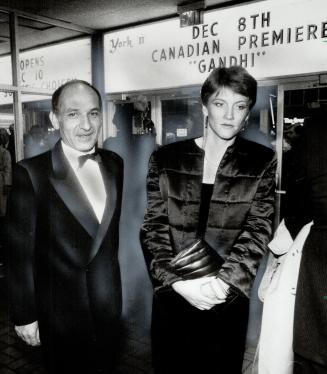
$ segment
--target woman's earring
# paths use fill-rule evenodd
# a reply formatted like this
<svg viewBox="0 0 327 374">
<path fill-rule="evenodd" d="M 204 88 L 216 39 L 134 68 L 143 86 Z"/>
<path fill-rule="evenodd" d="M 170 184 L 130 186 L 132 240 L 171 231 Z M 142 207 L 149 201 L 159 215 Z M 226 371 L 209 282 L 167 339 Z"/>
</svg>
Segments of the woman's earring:
<svg viewBox="0 0 327 374">
<path fill-rule="evenodd" d="M 245 131 L 247 129 L 248 125 L 248 120 L 247 118 L 244 122 L 243 126 L 241 130 L 241 131 Z"/>
<path fill-rule="evenodd" d="M 209 122 L 208 117 L 209 116 L 206 116 L 205 121 L 205 129 L 209 128 L 208 127 Z"/>
</svg>

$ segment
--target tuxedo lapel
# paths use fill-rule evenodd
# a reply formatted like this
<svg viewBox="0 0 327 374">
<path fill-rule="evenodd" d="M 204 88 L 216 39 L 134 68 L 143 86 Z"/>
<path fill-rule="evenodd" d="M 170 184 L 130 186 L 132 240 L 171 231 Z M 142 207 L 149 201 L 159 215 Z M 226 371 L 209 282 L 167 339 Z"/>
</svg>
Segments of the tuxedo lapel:
<svg viewBox="0 0 327 374">
<path fill-rule="evenodd" d="M 104 153 L 99 150 L 102 160 L 103 161 L 99 164 L 103 179 L 106 191 L 106 204 L 102 220 L 100 225 L 91 250 L 89 258 L 90 263 L 97 253 L 106 235 L 115 210 L 117 199 L 117 193 L 116 174 L 113 169 L 109 157 L 108 160 Z"/>
<path fill-rule="evenodd" d="M 64 155 L 60 140 L 55 146 L 52 152 L 52 173 L 50 176 L 50 181 L 52 185 L 69 210 L 82 226 L 92 237 L 96 236 L 99 225 L 93 210 L 75 174 Z"/>
</svg>

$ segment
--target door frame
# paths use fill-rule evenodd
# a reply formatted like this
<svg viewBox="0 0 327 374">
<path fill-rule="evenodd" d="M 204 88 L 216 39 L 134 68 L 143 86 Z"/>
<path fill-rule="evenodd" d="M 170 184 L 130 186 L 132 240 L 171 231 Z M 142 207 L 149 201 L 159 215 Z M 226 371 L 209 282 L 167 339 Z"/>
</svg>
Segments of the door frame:
<svg viewBox="0 0 327 374">
<path fill-rule="evenodd" d="M 285 195 L 286 191 L 282 189 L 282 182 L 283 154 L 283 144 L 284 122 L 284 99 L 285 91 L 289 91 L 303 89 L 318 88 L 327 86 L 319 84 L 319 75 L 314 75 L 301 78 L 285 79 L 281 80 L 278 85 L 277 104 L 277 119 L 276 132 L 277 130 L 276 139 L 276 152 L 277 156 L 276 193 L 275 220 L 275 229 L 280 221 L 280 217 L 281 195 Z"/>
</svg>

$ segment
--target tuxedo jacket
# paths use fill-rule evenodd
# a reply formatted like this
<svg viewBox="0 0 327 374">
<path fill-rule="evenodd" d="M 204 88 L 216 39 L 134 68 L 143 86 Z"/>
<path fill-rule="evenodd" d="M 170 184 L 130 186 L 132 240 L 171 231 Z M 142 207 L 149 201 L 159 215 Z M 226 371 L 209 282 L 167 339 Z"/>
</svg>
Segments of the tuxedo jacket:
<svg viewBox="0 0 327 374">
<path fill-rule="evenodd" d="M 305 122 L 302 135 L 293 150 L 293 157 L 291 158 L 288 185 L 285 204 L 286 213 L 285 218 L 285 224 L 294 238 L 302 227 L 307 223 L 313 220 L 313 224 L 303 248 L 296 294 L 294 321 L 294 338 L 293 347 L 294 351 L 309 360 L 327 366 L 327 346 L 326 342 L 327 332 L 327 215 L 327 150 L 326 146 L 327 136 L 327 124 L 325 115 L 318 114 Z"/>
<path fill-rule="evenodd" d="M 122 192 L 123 174 L 123 162 L 119 156 L 110 151 L 98 150 L 102 160 L 99 164 L 107 195 L 105 208 L 102 220 L 99 224 L 88 200 L 65 156 L 59 141 L 53 150 L 19 163 L 14 172 L 13 189 L 9 199 L 8 216 L 9 281 L 11 310 L 15 325 L 25 325 L 37 320 L 39 323 L 42 346 L 68 346 L 88 344 L 93 341 L 106 341 L 113 335 L 121 314 L 121 283 L 118 259 L 118 234 Z"/>
</svg>

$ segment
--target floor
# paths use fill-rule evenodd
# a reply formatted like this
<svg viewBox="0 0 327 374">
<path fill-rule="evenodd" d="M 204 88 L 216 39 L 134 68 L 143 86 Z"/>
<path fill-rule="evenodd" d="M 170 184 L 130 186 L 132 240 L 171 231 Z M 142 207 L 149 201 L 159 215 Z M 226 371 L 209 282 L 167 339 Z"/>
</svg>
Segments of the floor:
<svg viewBox="0 0 327 374">
<path fill-rule="evenodd" d="M 45 373 L 41 363 L 41 353 L 39 348 L 35 348 L 29 347 L 18 339 L 12 325 L 9 320 L 6 300 L 7 300 L 5 289 L 5 282 L 3 278 L 0 278 L 0 298 L 1 302 L 0 307 L 0 374 L 24 374 L 26 373 L 41 374 Z"/>
<path fill-rule="evenodd" d="M 4 278 L 0 278 L 0 370 L 0 374 L 45 374 L 42 362 L 41 349 L 28 346 L 19 339 L 16 335 L 12 324 L 9 319 L 8 312 L 7 299 Z M 144 336 L 147 336 L 141 331 L 137 331 L 130 326 L 125 346 L 123 350 L 122 355 L 115 374 L 152 374 L 151 366 L 149 342 L 145 340 Z"/>
<path fill-rule="evenodd" d="M 42 365 L 41 348 L 33 348 L 26 345 L 18 339 L 14 331 L 13 326 L 9 319 L 6 300 L 5 280 L 0 277 L 0 298 L 1 302 L 0 307 L 0 374 L 46 374 Z M 134 329 L 130 325 L 129 334 L 126 340 L 126 344 L 123 350 L 120 362 L 118 366 L 115 374 L 152 374 L 149 343 L 144 337 L 146 334 Z M 252 367 L 253 358 L 255 354 L 255 349 L 249 345 L 245 353 L 243 368 L 243 374 L 256 374 Z"/>
</svg>

